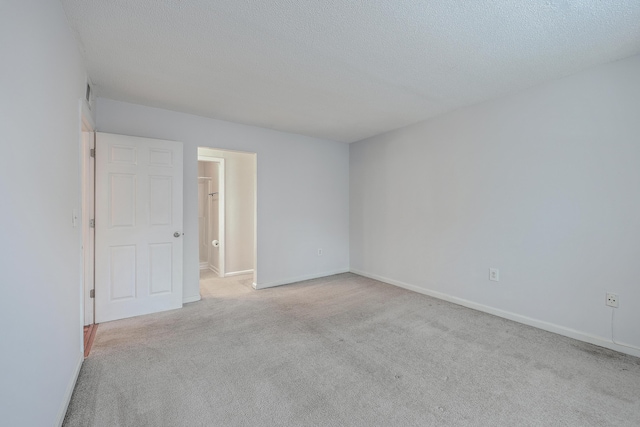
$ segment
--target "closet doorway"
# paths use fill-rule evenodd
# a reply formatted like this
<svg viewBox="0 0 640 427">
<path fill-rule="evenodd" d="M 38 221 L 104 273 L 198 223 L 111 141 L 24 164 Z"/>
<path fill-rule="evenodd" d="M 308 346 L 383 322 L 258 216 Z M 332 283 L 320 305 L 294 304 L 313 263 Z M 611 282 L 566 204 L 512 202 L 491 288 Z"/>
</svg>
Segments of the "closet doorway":
<svg viewBox="0 0 640 427">
<path fill-rule="evenodd" d="M 199 255 L 200 269 L 210 269 L 220 277 L 225 277 L 225 251 L 221 249 L 225 247 L 225 158 L 198 155 L 198 203 Z"/>
<path fill-rule="evenodd" d="M 199 251 L 200 272 L 210 276 L 227 277 L 252 274 L 255 284 L 257 272 L 256 227 L 257 207 L 257 154 L 253 153 L 204 147 L 198 147 L 198 187 Z"/>
</svg>

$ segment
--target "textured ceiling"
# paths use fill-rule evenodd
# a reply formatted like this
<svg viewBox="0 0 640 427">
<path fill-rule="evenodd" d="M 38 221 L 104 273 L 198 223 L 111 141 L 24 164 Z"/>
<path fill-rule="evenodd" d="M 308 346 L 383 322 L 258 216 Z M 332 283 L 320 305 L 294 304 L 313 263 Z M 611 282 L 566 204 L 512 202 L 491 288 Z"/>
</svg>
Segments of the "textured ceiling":
<svg viewBox="0 0 640 427">
<path fill-rule="evenodd" d="M 438 115 L 449 110 L 488 99 L 550 79 L 560 77 L 594 65 L 640 53 L 640 1 L 590 0 L 411 0 L 190 0 L 61 0 L 77 37 L 98 96 L 340 141 L 352 142 Z"/>
</svg>

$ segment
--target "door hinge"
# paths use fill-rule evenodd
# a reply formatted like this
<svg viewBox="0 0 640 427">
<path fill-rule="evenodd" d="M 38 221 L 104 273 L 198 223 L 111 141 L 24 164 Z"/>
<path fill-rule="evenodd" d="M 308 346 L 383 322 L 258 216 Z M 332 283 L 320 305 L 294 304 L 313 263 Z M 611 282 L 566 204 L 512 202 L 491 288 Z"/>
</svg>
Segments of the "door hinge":
<svg viewBox="0 0 640 427">
<path fill-rule="evenodd" d="M 95 289 L 91 289 L 90 292 L 90 298 L 95 298 Z"/>
<path fill-rule="evenodd" d="M 89 222 L 89 227 L 91 228 L 95 228 L 95 219 L 90 219 Z"/>
<path fill-rule="evenodd" d="M 95 149 L 93 148 L 91 149 L 90 150 L 90 157 L 95 158 Z"/>
</svg>

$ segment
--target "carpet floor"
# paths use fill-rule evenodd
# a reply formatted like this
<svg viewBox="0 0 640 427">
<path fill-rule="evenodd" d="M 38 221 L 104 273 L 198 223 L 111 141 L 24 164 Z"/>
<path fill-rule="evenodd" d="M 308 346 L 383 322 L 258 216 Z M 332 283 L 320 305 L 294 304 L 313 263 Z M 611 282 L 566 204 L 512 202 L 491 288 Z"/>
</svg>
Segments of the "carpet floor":
<svg viewBox="0 0 640 427">
<path fill-rule="evenodd" d="M 442 301 L 349 273 L 258 291 L 251 289 L 251 275 L 219 279 L 205 272 L 201 284 L 202 301 L 185 305 L 183 309 L 101 324 L 90 356 L 84 363 L 63 425 L 70 426 L 489 426 L 640 426 L 640 359 L 632 357 Z"/>
</svg>

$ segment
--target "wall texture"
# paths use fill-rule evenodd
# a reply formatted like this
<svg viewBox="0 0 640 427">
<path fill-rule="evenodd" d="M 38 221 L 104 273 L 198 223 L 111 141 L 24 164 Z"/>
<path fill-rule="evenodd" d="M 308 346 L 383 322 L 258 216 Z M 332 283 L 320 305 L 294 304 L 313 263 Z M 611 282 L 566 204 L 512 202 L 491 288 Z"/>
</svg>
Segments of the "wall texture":
<svg viewBox="0 0 640 427">
<path fill-rule="evenodd" d="M 99 131 L 180 141 L 184 143 L 185 172 L 184 181 L 185 221 L 184 296 L 187 301 L 199 298 L 197 191 L 197 147 L 207 147 L 257 153 L 257 287 L 267 287 L 349 270 L 349 171 L 349 146 L 345 144 L 159 109 L 105 99 L 97 99 L 97 127 Z M 317 256 L 318 247 L 324 250 L 324 256 Z"/>
<path fill-rule="evenodd" d="M 612 344 L 612 313 L 615 340 L 640 348 L 640 168 L 640 57 L 636 56 L 536 87 L 513 96 L 464 109 L 424 122 L 350 145 L 350 257 L 352 270 L 357 272 L 636 355 L 640 352 Z M 620 307 L 615 310 L 605 306 L 605 293 L 609 291 L 620 295 Z M 488 281 L 488 268 L 500 268 L 500 282 Z"/>
<path fill-rule="evenodd" d="M 0 244 L 0 367 L 0 423 L 9 426 L 52 426 L 60 423 L 82 361 L 81 272 L 81 223 L 72 228 L 72 209 L 80 210 L 80 137 L 79 100 L 83 98 L 86 80 L 79 53 L 60 3 L 56 1 L 9 0 L 0 2 L 0 139 L 2 146 L 0 161 L 0 192 L 2 199 L 0 218 L 3 228 Z"/>
<path fill-rule="evenodd" d="M 225 273 L 230 274 L 254 269 L 254 228 L 255 196 L 254 192 L 255 180 L 255 154 L 209 149 L 200 149 L 199 154 L 212 157 L 225 158 L 225 247 L 221 249 L 225 251 Z"/>
</svg>

